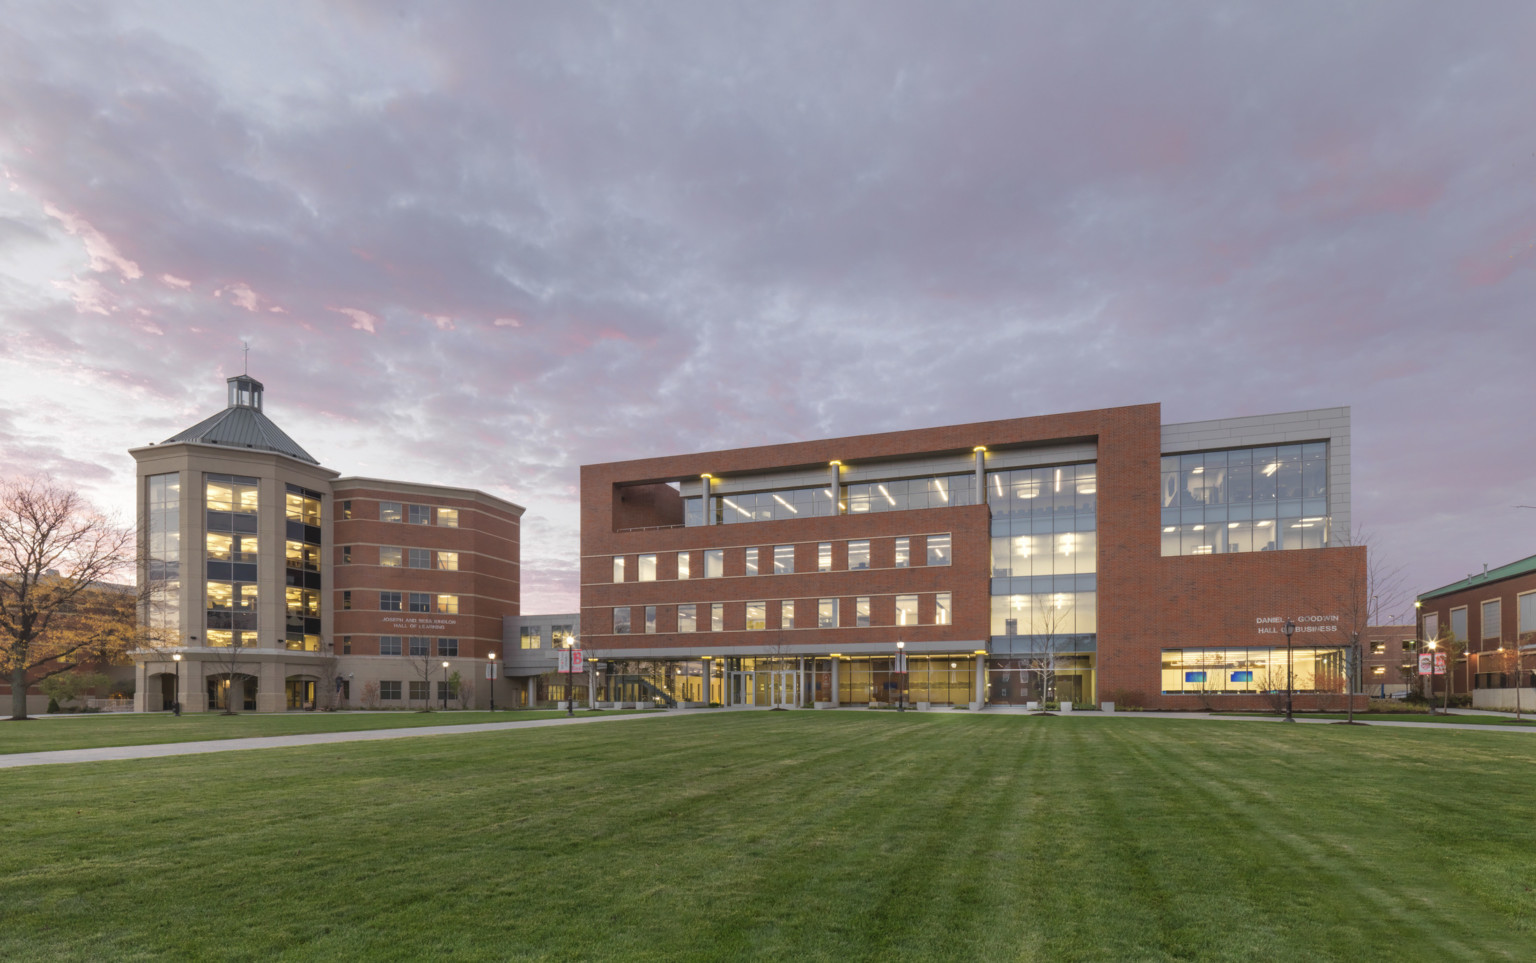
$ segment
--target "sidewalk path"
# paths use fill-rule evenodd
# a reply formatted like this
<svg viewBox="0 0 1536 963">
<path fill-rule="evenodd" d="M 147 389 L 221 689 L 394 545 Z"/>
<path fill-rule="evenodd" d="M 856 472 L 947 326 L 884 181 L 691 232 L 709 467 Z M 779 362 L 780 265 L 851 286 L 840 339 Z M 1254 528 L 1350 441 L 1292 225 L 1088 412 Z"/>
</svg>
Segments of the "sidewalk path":
<svg viewBox="0 0 1536 963">
<path fill-rule="evenodd" d="M 614 715 L 579 715 L 575 717 L 511 722 L 303 734 L 176 743 L 31 752 L 0 755 L 0 769 L 28 766 L 152 758 L 253 749 L 260 749 L 498 731 L 701 714 L 694 709 Z M 1057 713 L 1058 718 L 1082 718 L 1155 720 L 1191 720 L 1215 722 L 1284 723 L 1283 718 L 1272 716 L 1220 716 L 1202 712 L 1086 712 Z M 1509 732 L 1536 733 L 1536 726 L 1529 726 L 1393 721 L 1362 721 L 1371 726 L 1486 732 Z M 990 707 L 981 714 L 1030 714 L 1024 709 Z M 1342 720 L 1297 719 L 1297 724 L 1318 725 L 1342 724 Z M 859 712 L 888 711 L 848 707 L 829 711 Z M 733 707 L 719 711 L 754 711 L 755 707 Z"/>
<path fill-rule="evenodd" d="M 666 712 L 641 712 L 619 715 L 579 715 L 573 718 L 544 719 L 523 721 L 287 735 L 174 743 L 29 752 L 0 755 L 0 769 L 29 766 L 117 760 L 127 760 L 253 749 L 280 748 L 300 746 L 508 730 L 663 717 L 673 714 Z"/>
</svg>

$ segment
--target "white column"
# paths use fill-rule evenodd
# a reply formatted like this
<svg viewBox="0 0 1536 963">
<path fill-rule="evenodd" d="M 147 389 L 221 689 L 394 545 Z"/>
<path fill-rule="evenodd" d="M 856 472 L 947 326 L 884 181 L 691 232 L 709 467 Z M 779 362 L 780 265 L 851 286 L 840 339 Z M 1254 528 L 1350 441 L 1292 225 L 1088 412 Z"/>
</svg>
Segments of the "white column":
<svg viewBox="0 0 1536 963">
<path fill-rule="evenodd" d="M 986 692 L 985 687 L 986 671 L 985 654 L 976 655 L 975 689 L 973 699 L 973 708 L 978 710 L 986 704 Z"/>
<path fill-rule="evenodd" d="M 834 708 L 840 705 L 840 658 L 833 658 L 831 661 L 831 703 Z"/>
<path fill-rule="evenodd" d="M 714 701 L 711 697 L 711 688 L 713 660 L 702 660 L 702 664 L 703 668 L 702 673 L 702 699 L 706 706 L 711 702 Z"/>
</svg>

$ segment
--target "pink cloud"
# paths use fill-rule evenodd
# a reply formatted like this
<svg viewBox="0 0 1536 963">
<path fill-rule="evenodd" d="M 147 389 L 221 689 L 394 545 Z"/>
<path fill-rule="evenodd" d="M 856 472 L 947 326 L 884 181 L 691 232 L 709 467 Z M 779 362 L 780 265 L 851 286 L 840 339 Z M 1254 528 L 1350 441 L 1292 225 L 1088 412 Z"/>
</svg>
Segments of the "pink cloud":
<svg viewBox="0 0 1536 963">
<path fill-rule="evenodd" d="M 353 308 L 331 308 L 331 310 L 349 317 L 352 321 L 351 328 L 359 330 L 363 330 L 370 334 L 376 334 L 376 327 L 379 321 L 376 317 L 362 310 Z"/>
<path fill-rule="evenodd" d="M 191 281 L 166 273 L 160 274 L 160 280 L 165 284 L 170 287 L 182 290 L 190 290 L 191 286 Z"/>
<path fill-rule="evenodd" d="M 143 276 L 137 263 L 121 255 L 113 244 L 94 227 L 82 218 L 67 213 L 47 202 L 44 206 L 44 212 L 59 221 L 68 233 L 81 239 L 90 260 L 90 269 L 99 273 L 115 269 L 124 280 L 136 280 Z"/>
</svg>

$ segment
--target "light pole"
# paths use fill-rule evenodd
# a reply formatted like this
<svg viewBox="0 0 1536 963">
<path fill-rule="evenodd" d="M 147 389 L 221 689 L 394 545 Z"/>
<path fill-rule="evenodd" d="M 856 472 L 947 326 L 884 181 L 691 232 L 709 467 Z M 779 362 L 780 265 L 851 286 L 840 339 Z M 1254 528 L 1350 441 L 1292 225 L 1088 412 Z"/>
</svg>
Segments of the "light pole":
<svg viewBox="0 0 1536 963">
<path fill-rule="evenodd" d="M 442 685 L 442 706 L 445 711 L 448 706 L 448 670 L 451 664 L 447 661 L 443 661 L 442 666 L 444 670 L 444 679 Z"/>
<path fill-rule="evenodd" d="M 566 669 L 567 707 L 568 717 L 574 717 L 573 660 L 573 653 L 575 637 L 567 637 L 565 644 L 566 651 Z"/>
<path fill-rule="evenodd" d="M 1437 647 L 1437 643 L 1435 639 L 1431 639 L 1426 642 L 1426 646 L 1430 651 L 1431 656 L 1430 669 L 1429 673 L 1425 674 L 1426 684 L 1426 699 L 1429 710 L 1429 714 L 1433 715 L 1435 712 L 1433 702 L 1434 654 Z"/>
<path fill-rule="evenodd" d="M 495 708 L 495 686 L 497 674 L 496 669 L 496 660 L 497 656 L 495 652 L 491 652 L 489 656 L 491 668 L 490 679 L 490 709 L 494 714 Z"/>
<path fill-rule="evenodd" d="M 904 649 L 904 641 L 898 640 L 896 644 L 897 648 L 896 666 L 898 678 L 898 712 L 904 712 L 905 678 L 906 673 Z"/>
<path fill-rule="evenodd" d="M 1293 710 L 1293 660 L 1292 637 L 1295 630 L 1295 623 L 1287 617 L 1283 629 L 1287 643 L 1287 692 L 1285 721 L 1294 723 Z"/>
<path fill-rule="evenodd" d="M 173 653 L 172 657 L 175 670 L 175 684 L 173 690 L 172 710 L 175 715 L 179 717 L 180 713 L 180 665 L 183 657 L 181 653 Z"/>
</svg>

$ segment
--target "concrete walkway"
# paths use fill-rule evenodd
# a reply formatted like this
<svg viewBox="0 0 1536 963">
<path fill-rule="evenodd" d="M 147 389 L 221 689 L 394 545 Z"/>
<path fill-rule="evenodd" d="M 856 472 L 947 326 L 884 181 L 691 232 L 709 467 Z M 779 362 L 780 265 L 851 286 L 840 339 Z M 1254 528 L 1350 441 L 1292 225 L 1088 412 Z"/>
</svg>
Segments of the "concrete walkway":
<svg viewBox="0 0 1536 963">
<path fill-rule="evenodd" d="M 301 746 L 522 729 L 665 717 L 671 712 L 641 712 L 628 714 L 578 715 L 573 718 L 544 719 L 515 722 L 392 728 L 388 729 L 316 733 L 187 742 L 29 752 L 0 755 L 0 769 L 40 765 L 152 758 L 255 749 L 283 748 Z"/>
<path fill-rule="evenodd" d="M 383 740 L 586 724 L 602 722 L 699 715 L 709 712 L 770 711 L 764 707 L 733 707 L 724 709 L 655 711 L 617 715 L 579 715 L 573 718 L 555 718 L 514 722 L 467 724 L 289 735 L 174 743 L 45 751 L 0 755 L 0 769 L 42 765 L 154 758 L 233 751 Z M 1124 719 L 1129 720 L 1190 720 L 1216 722 L 1284 723 L 1283 718 L 1274 716 L 1229 716 L 1198 712 L 1084 712 L 1056 713 L 1056 718 Z M 1370 726 L 1467 731 L 1536 733 L 1536 726 L 1369 720 L 1363 713 L 1356 718 Z M 1020 707 L 989 707 L 980 714 L 1026 715 L 1035 713 Z M 1297 718 L 1297 724 L 1318 725 L 1341 724 L 1343 720 Z M 841 707 L 831 710 L 797 710 L 793 711 L 892 712 L 858 707 Z M 962 710 L 938 709 L 929 712 L 958 713 Z M 1466 712 L 1470 715 L 1497 715 L 1501 713 Z"/>
</svg>

